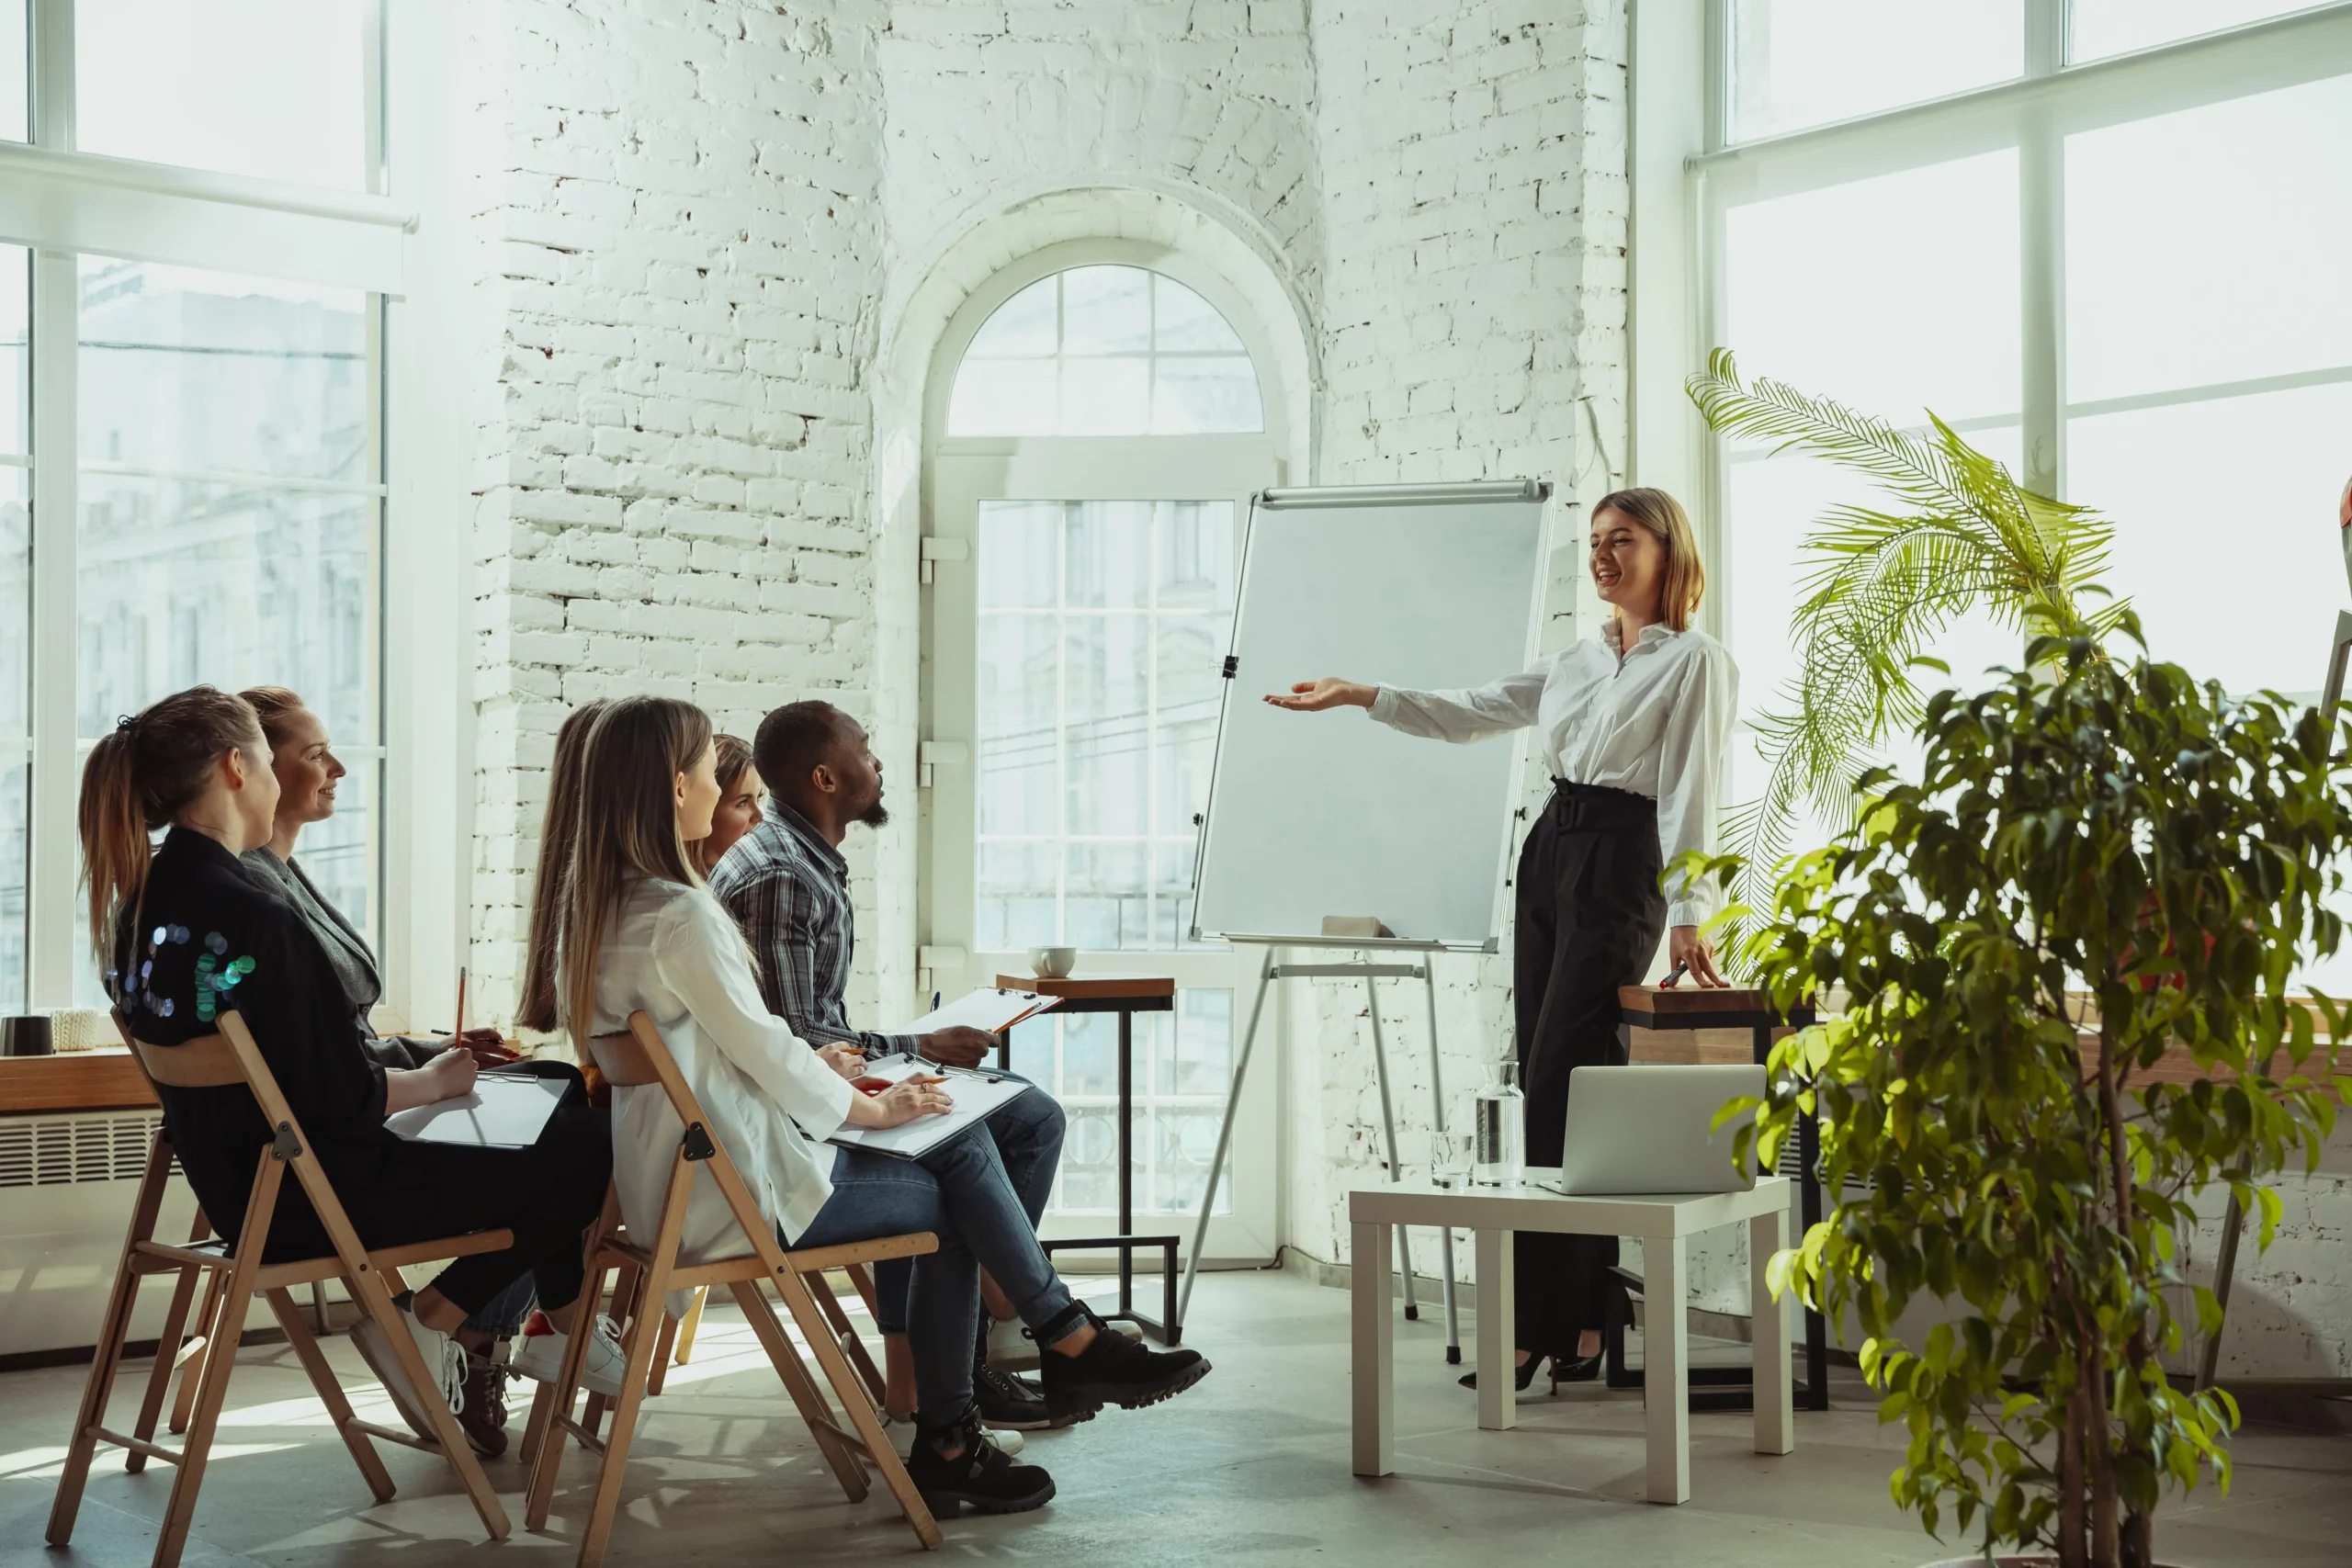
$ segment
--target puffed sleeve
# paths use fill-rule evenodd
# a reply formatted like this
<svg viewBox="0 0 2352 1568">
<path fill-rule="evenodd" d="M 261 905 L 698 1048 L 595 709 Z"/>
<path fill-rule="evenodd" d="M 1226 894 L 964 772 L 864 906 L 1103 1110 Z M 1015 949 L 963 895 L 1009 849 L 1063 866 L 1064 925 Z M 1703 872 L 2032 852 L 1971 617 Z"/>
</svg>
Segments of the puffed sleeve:
<svg viewBox="0 0 2352 1568">
<path fill-rule="evenodd" d="M 1462 743 L 1535 724 L 1540 700 L 1552 662 L 1549 659 L 1532 668 L 1477 688 L 1438 691 L 1418 691 L 1384 685 L 1378 689 L 1369 713 L 1373 719 L 1407 734 Z"/>
<path fill-rule="evenodd" d="M 1700 643 L 1674 695 L 1673 705 L 1662 738 L 1657 820 L 1668 900 L 1668 925 L 1702 925 L 1718 911 L 1722 889 L 1713 878 L 1692 884 L 1675 863 L 1681 855 L 1706 852 L 1720 802 L 1726 755 L 1737 703 L 1738 672 L 1728 651 L 1709 638 Z"/>
<path fill-rule="evenodd" d="M 707 891 L 698 890 L 667 904 L 656 926 L 651 951 L 662 982 L 687 1006 L 701 1033 L 813 1138 L 828 1138 L 844 1124 L 855 1090 L 781 1020 L 769 1012 L 761 996 L 741 936 L 720 906 Z"/>
<path fill-rule="evenodd" d="M 197 986 L 213 990 L 216 1010 L 234 1009 L 243 1021 L 304 1130 L 321 1145 L 360 1143 L 380 1135 L 386 1112 L 385 1068 L 367 1050 L 311 934 L 292 912 L 272 909 L 254 921 L 245 944 L 224 938 L 209 971 L 198 954 Z"/>
</svg>

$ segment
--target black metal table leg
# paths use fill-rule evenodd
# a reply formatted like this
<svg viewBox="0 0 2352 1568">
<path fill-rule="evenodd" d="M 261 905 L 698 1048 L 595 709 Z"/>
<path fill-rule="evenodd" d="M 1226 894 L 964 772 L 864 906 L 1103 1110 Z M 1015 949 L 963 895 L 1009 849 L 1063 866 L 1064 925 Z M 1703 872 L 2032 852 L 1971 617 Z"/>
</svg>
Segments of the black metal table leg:
<svg viewBox="0 0 2352 1568">
<path fill-rule="evenodd" d="M 1123 1236 L 1132 1235 L 1132 1096 L 1133 1089 L 1132 1034 L 1133 1012 L 1122 1009 L 1118 1014 L 1119 1057 L 1118 1064 L 1118 1233 Z M 1134 1315 L 1133 1287 L 1133 1248 L 1122 1247 L 1120 1255 L 1120 1316 Z"/>
</svg>

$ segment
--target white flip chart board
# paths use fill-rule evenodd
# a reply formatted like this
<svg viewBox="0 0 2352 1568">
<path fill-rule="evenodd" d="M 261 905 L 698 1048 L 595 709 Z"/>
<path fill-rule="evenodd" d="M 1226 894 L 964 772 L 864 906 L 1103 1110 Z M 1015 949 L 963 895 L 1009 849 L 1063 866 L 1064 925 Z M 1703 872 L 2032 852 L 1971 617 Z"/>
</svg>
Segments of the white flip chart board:
<svg viewBox="0 0 2352 1568">
<path fill-rule="evenodd" d="M 1533 480 L 1477 484 L 1276 490 L 1253 498 L 1209 801 L 1196 865 L 1195 934 L 1228 938 L 1319 938 L 1325 917 L 1376 917 L 1399 939 L 1478 950 L 1498 942 L 1521 746 L 1513 736 L 1460 746 L 1400 734 L 1354 708 L 1307 714 L 1275 709 L 1261 699 L 1296 682 L 1331 676 L 1420 690 L 1476 686 L 1528 667 L 1544 570 L 1544 507 L 1550 487 Z"/>
</svg>

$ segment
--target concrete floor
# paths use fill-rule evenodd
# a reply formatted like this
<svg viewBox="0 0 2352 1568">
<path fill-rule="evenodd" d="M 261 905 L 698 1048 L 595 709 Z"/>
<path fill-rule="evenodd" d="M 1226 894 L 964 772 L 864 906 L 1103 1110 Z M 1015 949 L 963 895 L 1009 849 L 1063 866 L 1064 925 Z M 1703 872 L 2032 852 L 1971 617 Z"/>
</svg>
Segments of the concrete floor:
<svg viewBox="0 0 2352 1568">
<path fill-rule="evenodd" d="M 1832 1412 L 1799 1415 L 1797 1452 L 1779 1459 L 1752 1454 L 1746 1415 L 1692 1417 L 1692 1502 L 1674 1510 L 1643 1505 L 1639 1396 L 1592 1390 L 1523 1405 L 1519 1431 L 1480 1433 L 1434 1324 L 1399 1325 L 1397 1475 L 1368 1483 L 1349 1474 L 1346 1294 L 1282 1275 L 1219 1275 L 1200 1281 L 1193 1337 L 1216 1363 L 1213 1376 L 1177 1402 L 1033 1438 L 1028 1457 L 1054 1470 L 1061 1494 L 1046 1510 L 1012 1518 L 944 1521 L 948 1556 L 1035 1565 L 1133 1568 L 1178 1563 L 1653 1563 L 1679 1568 L 1906 1568 L 1945 1554 L 1887 1500 L 1886 1478 L 1902 1451 L 1858 1382 L 1840 1384 Z M 184 1561 L 192 1568 L 344 1564 L 410 1567 L 571 1560 L 592 1466 L 573 1450 L 548 1535 L 520 1533 L 522 1472 L 511 1457 L 489 1466 L 519 1530 L 506 1546 L 489 1546 L 452 1478 L 428 1455 L 386 1447 L 399 1496 L 375 1507 L 283 1346 L 244 1350 Z M 914 1542 L 878 1487 L 865 1505 L 845 1504 L 739 1319 L 713 1310 L 694 1364 L 676 1370 L 639 1431 L 610 1562 L 820 1564 L 916 1561 Z M 2235 1488 L 2170 1506 L 2159 1529 L 2163 1558 L 2203 1568 L 2341 1568 L 2352 1533 L 2352 1438 L 2260 1428 L 2241 1435 Z M 101 1450 L 70 1551 L 50 1551 L 40 1538 L 83 1371 L 66 1368 L 0 1375 L 0 1564 L 133 1568 L 149 1561 L 172 1472 L 124 1473 L 119 1453 Z M 355 1392 L 367 1374 L 340 1336 L 328 1352 Z M 379 1394 L 362 1413 L 393 1421 Z"/>
</svg>

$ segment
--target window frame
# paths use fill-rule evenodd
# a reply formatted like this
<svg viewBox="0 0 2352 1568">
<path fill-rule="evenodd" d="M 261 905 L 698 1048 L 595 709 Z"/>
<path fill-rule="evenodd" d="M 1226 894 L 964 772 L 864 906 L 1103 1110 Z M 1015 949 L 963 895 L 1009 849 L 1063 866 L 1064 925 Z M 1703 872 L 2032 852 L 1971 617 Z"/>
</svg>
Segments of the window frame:
<svg viewBox="0 0 2352 1568">
<path fill-rule="evenodd" d="M 2064 146 L 2071 135 L 2352 73 L 2352 0 L 2326 4 L 2122 54 L 2067 63 L 2067 0 L 2027 0 L 2024 76 L 1939 98 L 1736 144 L 1729 141 L 1731 0 L 1648 0 L 1631 14 L 1630 434 L 1628 468 L 1633 482 L 1663 486 L 1691 500 L 1708 558 L 1722 561 L 1730 448 L 1697 415 L 1682 388 L 1721 339 L 1726 294 L 1724 214 L 1733 205 L 1806 192 L 2013 146 L 2019 155 L 2020 389 L 2027 485 L 2065 496 L 2068 418 L 2267 389 L 2268 381 L 2210 385 L 2070 406 L 2064 381 Z M 1742 586 L 1717 570 L 1701 619 L 1708 631 L 1729 641 Z M 2276 378 L 2298 385 L 2352 379 L 2352 369 Z"/>
<path fill-rule="evenodd" d="M 461 697 L 455 662 L 438 654 L 396 660 L 389 628 L 425 606 L 427 563 L 460 545 L 457 519 L 404 525 L 417 485 L 453 477 L 458 463 L 437 457 L 397 477 L 389 457 L 417 414 L 392 412 L 421 398 L 426 376 L 403 346 L 430 324 L 408 310 L 419 204 L 390 195 L 395 164 L 416 169 L 415 191 L 432 196 L 447 184 L 433 128 L 442 95 L 425 71 L 402 71 L 398 103 L 388 103 L 393 57 L 423 62 L 447 51 L 446 23 L 372 0 L 363 10 L 362 82 L 368 190 L 345 191 L 83 152 L 74 150 L 74 0 L 32 0 L 28 12 L 29 142 L 0 142 L 0 240 L 31 251 L 31 649 L 26 1005 L 71 1007 L 85 951 L 74 814 L 85 748 L 76 733 L 79 261 L 89 254 L 357 289 L 367 297 L 368 491 L 376 500 L 378 595 L 367 634 L 373 673 L 374 736 L 345 755 L 373 769 L 374 912 L 387 979 L 386 1010 L 397 1021 L 417 1010 L 410 976 L 423 928 L 414 890 L 436 881 L 410 851 L 418 840 L 443 841 L 467 823 L 450 780 L 450 754 L 424 759 L 413 743 L 420 706 Z M 435 908 L 433 924 L 447 927 L 453 908 Z"/>
<path fill-rule="evenodd" d="M 992 983 L 998 971 L 1019 972 L 1023 955 L 976 950 L 978 715 L 972 696 L 942 692 L 943 676 L 976 683 L 977 588 L 975 568 L 978 505 L 988 500 L 1230 500 L 1238 541 L 1253 491 L 1284 481 L 1293 459 L 1287 391 L 1269 331 L 1238 288 L 1193 254 L 1142 241 L 1102 238 L 1061 241 L 1011 260 L 964 298 L 934 345 L 924 387 L 923 534 L 948 543 L 946 554 L 924 560 L 920 720 L 927 761 L 918 773 L 938 775 L 919 791 L 917 874 L 922 940 L 919 993 Z M 1161 273 L 1192 288 L 1221 313 L 1247 348 L 1258 378 L 1265 426 L 1259 432 L 1190 435 L 947 436 L 947 412 L 956 374 L 970 343 L 995 310 L 1023 288 L 1063 270 L 1092 265 L 1129 265 Z M 1278 1237 L 1276 1165 L 1280 1137 L 1273 1096 L 1246 1096 L 1220 1201 L 1232 1206 L 1211 1219 L 1205 1256 L 1220 1259 L 1272 1258 Z M 1167 951 L 1119 950 L 1115 964 L 1122 973 L 1167 974 L 1182 988 L 1227 988 L 1233 995 L 1237 1053 L 1242 999 L 1259 964 L 1252 950 L 1180 948 Z M 1102 1215 L 1056 1210 L 1043 1227 L 1048 1237 L 1101 1234 Z M 1138 1201 L 1151 1154 L 1139 1150 Z M 1137 1137 L 1151 1124 L 1139 1091 Z M 1149 1076 L 1138 1044 L 1137 1082 Z M 927 750 L 939 739 L 951 742 L 943 753 Z"/>
</svg>

